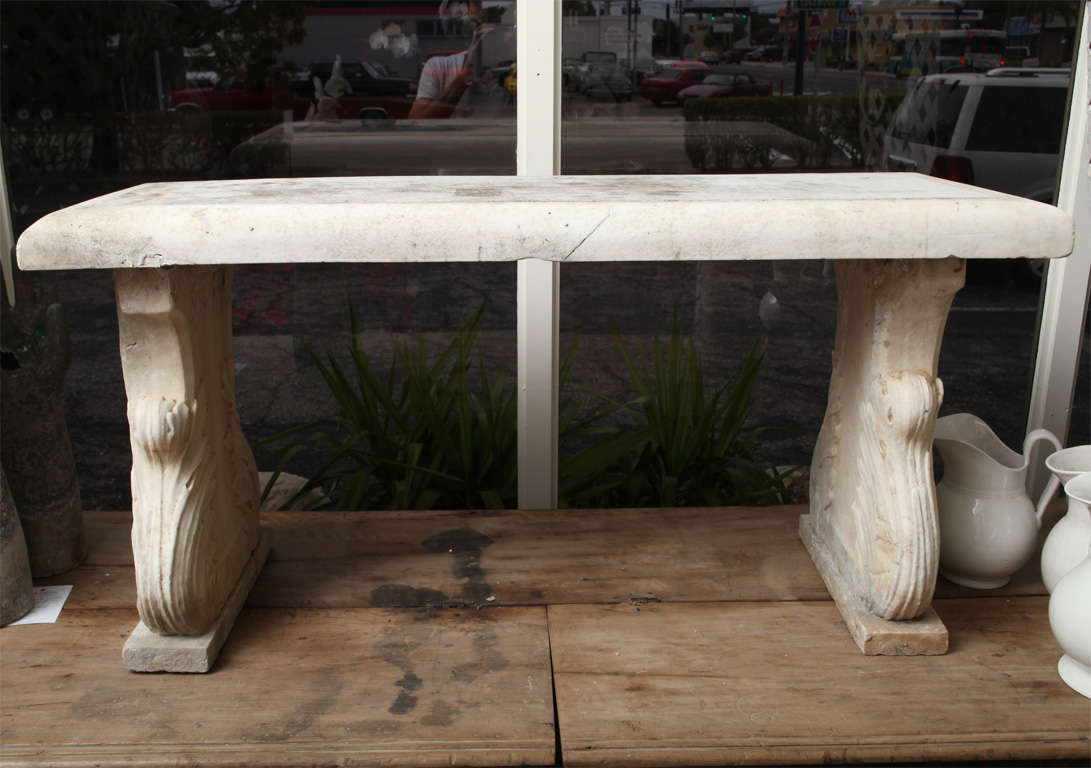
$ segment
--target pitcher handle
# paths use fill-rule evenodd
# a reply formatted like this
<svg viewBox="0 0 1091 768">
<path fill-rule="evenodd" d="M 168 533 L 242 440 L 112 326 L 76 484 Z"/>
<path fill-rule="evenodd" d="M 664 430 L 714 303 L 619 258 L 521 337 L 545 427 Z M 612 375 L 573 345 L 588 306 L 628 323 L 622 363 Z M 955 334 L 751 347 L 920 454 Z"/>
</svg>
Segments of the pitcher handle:
<svg viewBox="0 0 1091 768">
<path fill-rule="evenodd" d="M 1063 446 L 1054 433 L 1044 427 L 1032 431 L 1026 436 L 1023 446 L 1023 455 L 1028 462 L 1033 444 L 1041 440 L 1045 440 L 1052 444 L 1057 451 L 1061 450 Z M 1050 472 L 1050 478 L 1036 506 L 1035 513 L 1038 527 L 1041 527 L 1045 509 L 1055 494 L 1060 484 L 1060 479 Z"/>
</svg>

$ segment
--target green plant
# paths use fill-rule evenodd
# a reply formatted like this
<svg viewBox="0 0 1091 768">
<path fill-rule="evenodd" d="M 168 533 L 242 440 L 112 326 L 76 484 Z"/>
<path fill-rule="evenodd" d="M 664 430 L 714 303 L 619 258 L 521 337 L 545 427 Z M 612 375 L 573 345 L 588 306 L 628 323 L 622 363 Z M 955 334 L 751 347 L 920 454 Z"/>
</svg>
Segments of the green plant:
<svg viewBox="0 0 1091 768">
<path fill-rule="evenodd" d="M 745 430 L 751 399 L 763 358 L 756 345 L 750 350 L 734 383 L 726 383 L 710 396 L 706 396 L 702 361 L 691 340 L 685 343 L 676 319 L 666 351 L 657 337 L 651 364 L 642 357 L 636 361 L 619 339 L 618 344 L 639 397 L 628 403 L 609 402 L 609 410 L 623 413 L 629 421 L 562 463 L 560 470 L 562 506 L 574 507 L 673 506 L 784 503 L 786 475 L 755 459 L 748 443 L 755 435 Z M 600 410 L 593 420 L 598 422 L 605 413 Z"/>
<path fill-rule="evenodd" d="M 337 416 L 295 428 L 263 441 L 259 446 L 280 446 L 272 457 L 276 466 L 263 495 L 267 495 L 279 475 L 304 452 L 321 456 L 318 467 L 283 507 L 292 509 L 319 489 L 326 497 L 319 509 L 460 509 L 516 507 L 517 451 L 517 416 L 515 394 L 505 388 L 503 377 L 489 378 L 479 358 L 476 375 L 472 374 L 474 348 L 485 310 L 484 303 L 436 359 L 429 362 L 421 339 L 414 345 L 396 343 L 389 371 L 380 376 L 363 347 L 358 320 L 350 303 L 352 377 L 331 354 L 324 360 L 308 352 L 337 402 Z M 755 435 L 744 429 L 762 358 L 755 345 L 750 351 L 734 384 L 725 384 L 710 397 L 705 396 L 703 366 L 691 340 L 685 344 L 676 319 L 666 351 L 656 338 L 653 363 L 634 359 L 619 339 L 618 345 L 639 396 L 622 403 L 598 395 L 592 408 L 569 398 L 561 398 L 559 432 L 589 438 L 591 444 L 560 464 L 561 507 L 675 506 L 783 503 L 786 477 L 753 458 L 748 441 Z M 563 392 L 579 346 L 578 340 L 561 365 L 559 379 Z M 617 414 L 627 419 L 621 426 L 607 424 Z"/>
<path fill-rule="evenodd" d="M 280 474 L 297 455 L 309 450 L 324 456 L 317 470 L 284 506 L 289 508 L 317 488 L 329 498 L 322 509 L 466 509 L 515 507 L 516 503 L 516 403 L 514 393 L 505 389 L 503 377 L 490 378 L 479 359 L 476 391 L 471 386 L 474 347 L 486 306 L 482 305 L 435 361 L 429 361 L 421 338 L 415 346 L 396 343 L 390 368 L 383 376 L 376 371 L 363 346 L 358 320 L 350 303 L 352 379 L 332 354 L 323 362 L 313 351 L 309 353 L 337 402 L 337 417 L 290 430 L 264 442 L 284 445 L 277 454 L 277 468 L 266 487 L 266 495 Z"/>
</svg>

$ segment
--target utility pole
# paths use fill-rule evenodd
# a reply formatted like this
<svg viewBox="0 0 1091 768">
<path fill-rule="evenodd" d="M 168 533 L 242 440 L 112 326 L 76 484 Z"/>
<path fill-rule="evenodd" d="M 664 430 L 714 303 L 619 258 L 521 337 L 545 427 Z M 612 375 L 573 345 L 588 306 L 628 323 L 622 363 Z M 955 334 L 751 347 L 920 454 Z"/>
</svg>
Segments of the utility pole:
<svg viewBox="0 0 1091 768">
<path fill-rule="evenodd" d="M 685 35 L 683 24 L 682 24 L 685 20 L 685 9 L 682 4 L 682 0 L 679 0 L 679 58 L 682 59 L 682 52 L 686 45 L 682 41 Z"/>
<path fill-rule="evenodd" d="M 797 96 L 801 96 L 803 92 L 804 66 L 806 47 L 805 37 L 807 33 L 806 22 L 806 11 L 800 7 L 797 11 L 798 17 L 796 48 L 795 74 L 794 83 L 793 94 Z"/>
</svg>

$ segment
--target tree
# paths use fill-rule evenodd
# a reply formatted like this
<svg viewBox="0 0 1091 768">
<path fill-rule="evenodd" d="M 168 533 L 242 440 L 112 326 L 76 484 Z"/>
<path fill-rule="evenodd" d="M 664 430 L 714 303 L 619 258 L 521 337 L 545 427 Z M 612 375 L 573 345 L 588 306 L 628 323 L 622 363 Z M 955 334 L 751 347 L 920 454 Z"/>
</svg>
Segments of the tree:
<svg viewBox="0 0 1091 768">
<path fill-rule="evenodd" d="M 90 0 L 83 2 L 11 2 L 0 4 L 1 29 L 4 57 L 0 80 L 5 115 L 32 106 L 31 113 L 43 116 L 90 117 L 93 127 L 91 166 L 96 174 L 112 174 L 118 170 L 117 114 L 157 108 L 156 58 L 159 53 L 161 75 L 169 57 L 161 55 L 187 47 L 209 45 L 222 71 L 243 72 L 252 83 L 264 82 L 282 46 L 304 39 L 302 4 L 235 0 L 165 2 L 161 0 L 134 2 L 123 0 Z"/>
<path fill-rule="evenodd" d="M 562 16 L 595 16 L 596 12 L 590 0 L 563 0 L 562 11 Z"/>
<path fill-rule="evenodd" d="M 181 0 L 174 4 L 179 14 L 171 37 L 177 46 L 191 48 L 209 47 L 220 74 L 236 74 L 244 76 L 250 86 L 260 86 L 266 83 L 280 51 L 286 45 L 300 43 L 305 37 L 303 3 L 261 2 L 257 0 L 224 0 L 214 3 L 203 0 Z"/>
<path fill-rule="evenodd" d="M 156 106 L 153 52 L 164 45 L 173 7 L 163 2 L 97 2 L 4 3 L 2 33 L 5 58 L 2 73 L 5 109 L 35 107 L 33 113 L 42 117 L 91 115 L 93 127 L 92 168 L 101 174 L 117 171 L 116 114 L 122 110 Z"/>
</svg>

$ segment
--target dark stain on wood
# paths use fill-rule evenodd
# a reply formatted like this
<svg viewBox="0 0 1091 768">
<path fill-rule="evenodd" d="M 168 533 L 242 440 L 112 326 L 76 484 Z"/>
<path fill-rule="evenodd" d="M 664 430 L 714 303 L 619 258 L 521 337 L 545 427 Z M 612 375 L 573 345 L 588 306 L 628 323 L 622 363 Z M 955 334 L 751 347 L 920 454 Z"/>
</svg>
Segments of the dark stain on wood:
<svg viewBox="0 0 1091 768">
<path fill-rule="evenodd" d="M 404 676 L 395 683 L 397 696 L 388 709 L 389 714 L 404 715 L 412 711 L 418 703 L 418 697 L 412 694 L 422 686 L 421 678 L 415 674 L 410 656 L 413 651 L 419 646 L 418 642 L 409 639 L 402 634 L 389 630 L 381 639 L 374 644 L 373 650 L 378 657 L 402 671 Z"/>
<path fill-rule="evenodd" d="M 403 609 L 411 609 L 441 607 L 449 603 L 449 599 L 447 595 L 437 590 L 428 588 L 415 588 L 409 585 L 397 584 L 383 584 L 372 591 L 370 597 L 370 603 L 372 607 Z"/>
<path fill-rule="evenodd" d="M 509 665 L 509 661 L 499 649 L 499 641 L 497 637 L 492 631 L 485 629 L 474 637 L 473 644 L 476 659 L 454 667 L 451 672 L 451 679 L 458 682 L 471 682 L 487 672 L 502 670 Z"/>
<path fill-rule="evenodd" d="M 492 590 L 486 579 L 486 574 L 481 565 L 482 551 L 493 543 L 493 539 L 472 528 L 445 530 L 426 539 L 421 543 L 429 552 L 453 554 L 452 566 L 455 577 L 467 581 L 462 590 L 462 597 L 469 603 L 476 605 L 485 604 L 492 595 Z"/>
<path fill-rule="evenodd" d="M 108 686 L 100 686 L 91 690 L 69 706 L 70 716 L 77 720 L 92 720 L 113 723 L 119 720 L 135 723 L 142 723 L 149 733 L 161 738 L 173 737 L 176 733 L 175 724 L 169 720 L 171 709 L 163 699 L 147 691 L 135 692 L 129 689 L 119 689 Z"/>
<path fill-rule="evenodd" d="M 254 736 L 255 741 L 276 742 L 287 741 L 308 730 L 316 720 L 330 710 L 344 687 L 344 682 L 331 676 L 320 685 L 318 695 L 307 701 L 302 702 L 280 726 L 278 730 L 270 731 L 274 726 L 268 723 L 261 723 L 259 732 Z"/>
<path fill-rule="evenodd" d="M 425 716 L 420 719 L 421 725 L 443 727 L 451 725 L 461 712 L 458 708 L 451 705 L 444 700 L 436 699 L 432 704 L 430 713 Z"/>
</svg>

